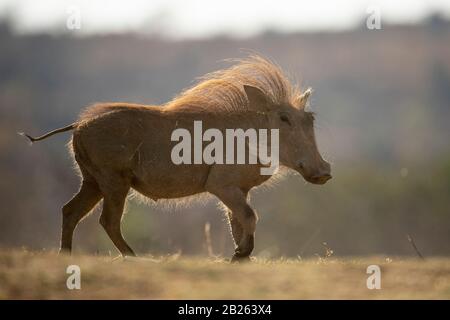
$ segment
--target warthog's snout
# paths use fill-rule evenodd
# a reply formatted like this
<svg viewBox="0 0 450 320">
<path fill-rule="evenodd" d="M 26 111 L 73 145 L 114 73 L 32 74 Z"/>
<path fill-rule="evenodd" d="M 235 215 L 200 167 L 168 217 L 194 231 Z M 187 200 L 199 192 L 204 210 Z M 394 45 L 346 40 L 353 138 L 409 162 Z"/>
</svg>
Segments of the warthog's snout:
<svg viewBox="0 0 450 320">
<path fill-rule="evenodd" d="M 298 172 L 301 172 L 306 181 L 307 181 L 314 184 L 320 184 L 320 185 L 324 184 L 329 180 L 332 178 L 331 171 L 331 167 L 329 163 L 325 161 L 324 160 L 321 166 L 321 169 L 315 170 L 306 170 L 306 169 L 303 165 L 303 163 L 300 163 Z"/>
<path fill-rule="evenodd" d="M 327 161 L 323 160 L 321 167 L 321 169 L 319 169 L 318 173 L 312 175 L 310 179 L 311 179 L 310 183 L 319 184 L 324 184 L 329 180 L 332 178 L 331 172 L 331 168 L 330 164 Z"/>
</svg>

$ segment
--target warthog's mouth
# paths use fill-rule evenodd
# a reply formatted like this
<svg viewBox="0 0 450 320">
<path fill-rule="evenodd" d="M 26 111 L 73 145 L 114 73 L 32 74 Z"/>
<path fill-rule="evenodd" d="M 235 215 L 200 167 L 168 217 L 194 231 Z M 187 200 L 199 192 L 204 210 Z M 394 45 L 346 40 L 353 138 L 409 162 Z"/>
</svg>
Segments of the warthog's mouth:
<svg viewBox="0 0 450 320">
<path fill-rule="evenodd" d="M 311 177 L 306 178 L 305 176 L 305 180 L 311 183 L 321 185 L 325 184 L 326 182 L 332 178 L 331 174 L 324 174 L 320 175 L 316 175 Z"/>
</svg>

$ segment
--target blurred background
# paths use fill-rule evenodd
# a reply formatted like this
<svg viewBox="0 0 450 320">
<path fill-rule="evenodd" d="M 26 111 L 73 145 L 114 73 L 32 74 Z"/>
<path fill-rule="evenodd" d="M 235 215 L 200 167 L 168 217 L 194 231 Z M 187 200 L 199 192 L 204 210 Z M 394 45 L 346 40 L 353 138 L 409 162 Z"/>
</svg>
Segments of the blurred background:
<svg viewBox="0 0 450 320">
<path fill-rule="evenodd" d="M 61 217 L 60 208 L 78 190 L 79 180 L 66 147 L 70 134 L 62 134 L 31 146 L 15 133 L 22 130 L 34 135 L 72 123 L 82 108 L 96 101 L 125 101 L 148 104 L 161 104 L 195 82 L 195 77 L 230 65 L 222 59 L 246 57 L 245 48 L 275 60 L 294 78 L 315 90 L 310 106 L 317 114 L 317 137 L 320 150 L 332 164 L 334 179 L 324 186 L 307 185 L 300 176 L 292 175 L 271 189 L 253 192 L 251 201 L 259 214 L 255 255 L 267 257 L 324 255 L 325 245 L 339 256 L 362 255 L 416 255 L 406 236 L 411 235 L 423 256 L 450 255 L 450 125 L 450 1 L 348 1 L 336 3 L 325 1 L 110 1 L 12 1 L 0 1 L 0 247 L 25 247 L 33 249 L 56 249 L 59 244 Z M 213 254 L 229 255 L 233 248 L 227 225 L 215 201 L 180 209 L 146 206 L 131 199 L 123 224 L 124 235 L 139 254 L 167 254 L 177 252 L 194 255 L 206 255 L 205 224 L 210 223 Z M 75 233 L 74 247 L 77 252 L 115 254 L 112 244 L 98 223 L 99 208 L 82 222 Z"/>
</svg>

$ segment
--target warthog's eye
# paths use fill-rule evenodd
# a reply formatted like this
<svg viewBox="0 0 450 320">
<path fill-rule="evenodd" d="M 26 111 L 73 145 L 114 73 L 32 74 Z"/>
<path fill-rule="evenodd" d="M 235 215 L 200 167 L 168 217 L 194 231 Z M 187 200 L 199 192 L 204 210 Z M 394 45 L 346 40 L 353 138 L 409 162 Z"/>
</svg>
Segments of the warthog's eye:
<svg viewBox="0 0 450 320">
<path fill-rule="evenodd" d="M 280 120 L 289 124 L 290 126 L 291 124 L 291 122 L 288 115 L 284 113 L 281 113 L 280 116 Z"/>
</svg>

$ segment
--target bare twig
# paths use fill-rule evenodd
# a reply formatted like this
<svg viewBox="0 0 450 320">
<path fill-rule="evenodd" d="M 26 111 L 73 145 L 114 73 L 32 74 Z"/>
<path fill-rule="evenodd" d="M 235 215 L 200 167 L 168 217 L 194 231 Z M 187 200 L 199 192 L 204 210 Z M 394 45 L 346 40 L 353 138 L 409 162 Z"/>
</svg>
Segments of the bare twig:
<svg viewBox="0 0 450 320">
<path fill-rule="evenodd" d="M 412 246 L 416 253 L 420 259 L 425 260 L 425 259 L 418 249 L 412 237 L 408 234 L 407 233 L 407 237 L 408 241 Z"/>
<path fill-rule="evenodd" d="M 211 258 L 213 256 L 213 252 L 211 239 L 210 228 L 210 223 L 208 222 L 206 223 L 205 224 L 205 229 L 204 227 L 205 236 L 206 246 L 208 254 Z"/>
</svg>

